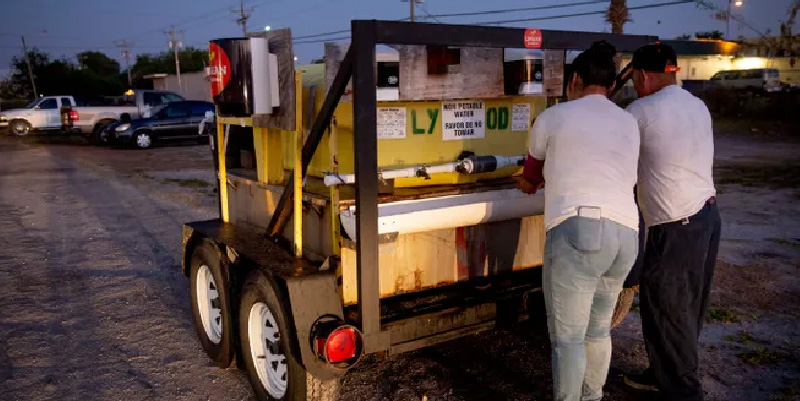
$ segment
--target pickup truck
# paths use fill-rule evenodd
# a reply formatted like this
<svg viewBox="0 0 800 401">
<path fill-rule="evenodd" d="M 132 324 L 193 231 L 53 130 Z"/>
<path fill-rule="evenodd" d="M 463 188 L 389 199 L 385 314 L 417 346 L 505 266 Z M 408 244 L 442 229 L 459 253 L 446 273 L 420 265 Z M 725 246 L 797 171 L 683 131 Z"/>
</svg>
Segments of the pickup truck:
<svg viewBox="0 0 800 401">
<path fill-rule="evenodd" d="M 74 130 L 95 139 L 99 138 L 100 133 L 104 127 L 120 119 L 123 114 L 127 114 L 132 118 L 147 117 L 151 108 L 174 101 L 184 100 L 182 96 L 172 92 L 147 90 L 127 91 L 122 98 L 119 106 L 82 106 L 71 96 L 44 96 L 35 100 L 23 108 L 8 110 L 0 112 L 0 129 L 7 129 L 12 133 L 18 135 L 26 135 L 30 132 L 38 130 L 44 131 L 61 129 L 61 122 L 60 111 L 62 106 L 71 106 Z"/>
</svg>

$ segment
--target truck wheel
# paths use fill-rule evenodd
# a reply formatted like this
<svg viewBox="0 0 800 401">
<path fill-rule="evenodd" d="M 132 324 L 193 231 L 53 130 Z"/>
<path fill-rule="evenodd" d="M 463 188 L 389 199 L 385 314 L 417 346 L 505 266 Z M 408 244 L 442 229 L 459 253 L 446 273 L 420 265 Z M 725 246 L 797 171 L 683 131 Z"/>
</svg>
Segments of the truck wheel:
<svg viewBox="0 0 800 401">
<path fill-rule="evenodd" d="M 245 368 L 257 399 L 264 401 L 282 400 L 291 401 L 301 401 L 312 400 L 319 401 L 336 399 L 338 391 L 338 380 L 321 381 L 308 374 L 299 362 L 290 351 L 290 331 L 276 290 L 271 281 L 261 272 L 255 270 L 248 278 L 244 286 L 239 311 L 239 334 Z"/>
<path fill-rule="evenodd" d="M 612 316 L 611 328 L 616 327 L 622 323 L 627 315 L 630 311 L 633 303 L 634 296 L 637 290 L 634 286 L 630 288 L 624 288 L 620 294 Z"/>
<path fill-rule="evenodd" d="M 12 120 L 9 126 L 11 132 L 18 136 L 23 136 L 27 135 L 30 131 L 31 125 L 25 120 Z"/>
<path fill-rule="evenodd" d="M 136 148 L 141 149 L 146 149 L 151 147 L 153 142 L 152 135 L 148 132 L 144 131 L 140 131 L 133 134 L 133 144 Z"/>
<path fill-rule="evenodd" d="M 114 120 L 104 120 L 97 123 L 94 127 L 91 134 L 91 142 L 96 145 L 103 146 L 108 144 L 107 140 L 102 135 L 104 129 L 110 124 L 114 122 Z"/>
<path fill-rule="evenodd" d="M 223 272 L 219 254 L 214 244 L 209 240 L 204 240 L 194 251 L 191 259 L 190 282 L 190 293 L 194 319 L 194 325 L 203 348 L 210 358 L 221 368 L 231 367 L 235 350 L 234 339 L 234 329 L 230 304 L 228 275 Z"/>
</svg>

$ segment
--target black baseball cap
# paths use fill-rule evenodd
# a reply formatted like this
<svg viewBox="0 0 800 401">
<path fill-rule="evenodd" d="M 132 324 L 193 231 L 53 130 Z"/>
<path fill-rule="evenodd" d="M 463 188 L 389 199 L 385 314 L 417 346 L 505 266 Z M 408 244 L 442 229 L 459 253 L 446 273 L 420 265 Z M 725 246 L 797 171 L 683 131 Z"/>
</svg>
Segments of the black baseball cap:
<svg viewBox="0 0 800 401">
<path fill-rule="evenodd" d="M 641 47 L 634 52 L 632 62 L 632 68 L 652 72 L 674 72 L 680 70 L 677 67 L 677 58 L 675 50 L 671 46 L 658 43 Z"/>
</svg>

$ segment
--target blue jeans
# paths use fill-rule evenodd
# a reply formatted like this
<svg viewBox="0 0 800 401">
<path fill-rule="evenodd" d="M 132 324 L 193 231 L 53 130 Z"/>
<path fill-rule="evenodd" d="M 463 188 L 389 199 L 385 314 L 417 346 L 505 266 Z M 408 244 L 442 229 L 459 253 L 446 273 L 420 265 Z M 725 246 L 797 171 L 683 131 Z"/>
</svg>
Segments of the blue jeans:
<svg viewBox="0 0 800 401">
<path fill-rule="evenodd" d="M 636 258 L 638 251 L 637 231 L 610 220 L 576 216 L 568 219 L 549 230 L 546 235 L 543 275 L 543 287 L 547 309 L 548 329 L 551 342 L 554 397 L 555 401 L 593 401 L 602 399 L 602 389 L 607 377 L 611 356 L 610 324 L 614 308 L 624 281 Z"/>
</svg>

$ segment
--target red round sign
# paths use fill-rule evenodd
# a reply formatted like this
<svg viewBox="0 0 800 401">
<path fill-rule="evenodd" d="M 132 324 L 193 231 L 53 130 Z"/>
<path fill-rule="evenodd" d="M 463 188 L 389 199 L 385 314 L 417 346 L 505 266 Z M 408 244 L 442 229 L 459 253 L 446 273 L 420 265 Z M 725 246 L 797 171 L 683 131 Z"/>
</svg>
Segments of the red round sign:
<svg viewBox="0 0 800 401">
<path fill-rule="evenodd" d="M 211 42 L 209 44 L 210 77 L 212 93 L 212 96 L 217 96 L 224 90 L 230 80 L 231 74 L 231 70 L 229 58 L 223 49 L 215 43 Z"/>
<path fill-rule="evenodd" d="M 539 49 L 542 45 L 542 36 L 541 31 L 537 29 L 532 29 L 530 28 L 525 30 L 524 37 L 524 46 L 527 48 L 532 48 Z"/>
</svg>

